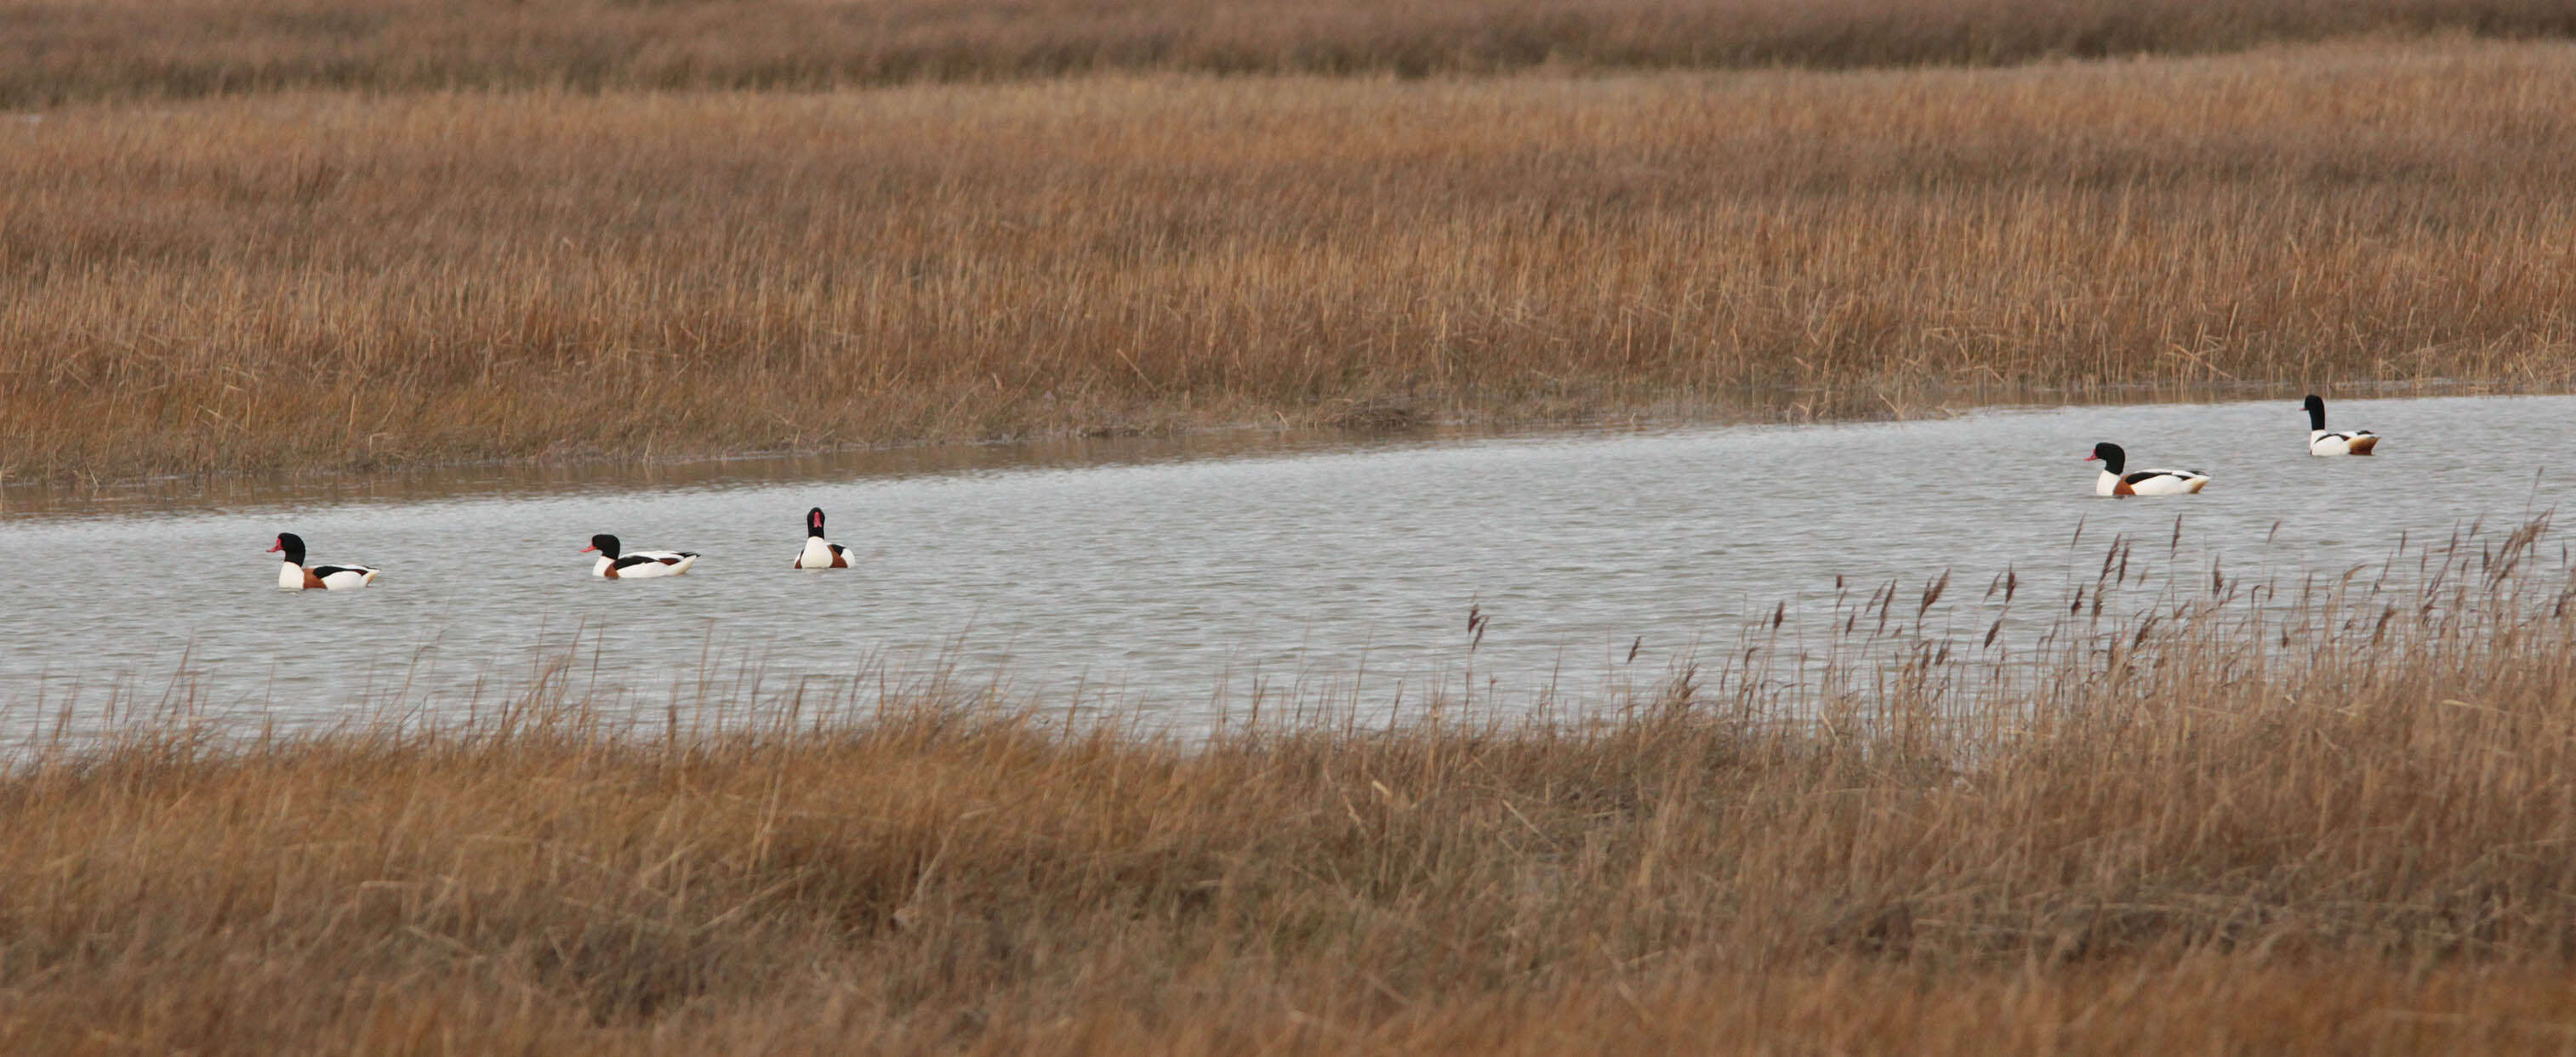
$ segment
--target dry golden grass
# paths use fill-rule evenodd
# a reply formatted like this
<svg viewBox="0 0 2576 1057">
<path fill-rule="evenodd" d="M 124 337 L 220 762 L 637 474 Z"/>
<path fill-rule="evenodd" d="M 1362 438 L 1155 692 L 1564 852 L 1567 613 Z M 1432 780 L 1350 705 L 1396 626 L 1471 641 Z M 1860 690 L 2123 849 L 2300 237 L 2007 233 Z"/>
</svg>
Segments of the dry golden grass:
<svg viewBox="0 0 2576 1057">
<path fill-rule="evenodd" d="M 2568 383 L 2576 271 L 2576 47 L 2455 42 L 2315 46 L 2228 57 L 1974 71 L 1695 74 L 1456 81 L 1128 78 L 802 95 L 288 94 L 198 103 L 65 108 L 0 129 L 0 473 L 16 477 L 378 465 L 405 461 L 597 454 L 642 456 L 1268 421 L 1365 422 L 1459 415 L 1542 417 L 1747 404 L 1789 417 L 2143 385 L 2274 384 L 2292 392 L 2366 381 L 2448 379 L 2527 388 Z"/>
<path fill-rule="evenodd" d="M 1523 0 L 1511 3 L 1450 0 L 1393 5 L 1355 0 L 1144 0 L 872 0 L 438 0 L 0 0 L 0 108 L 132 95 L 183 97 L 300 87 L 377 91 L 472 88 L 814 88 L 937 79 L 1027 78 L 1116 69 L 1228 73 L 1491 72 L 1545 65 L 1573 69 L 1786 65 L 1857 66 L 2016 62 L 2041 57 L 2216 50 L 2351 34 L 2450 30 L 2519 37 L 2576 35 L 2576 5 L 2564 0 L 2068 0 Z"/>
<path fill-rule="evenodd" d="M 2122 543 L 2058 587 L 1849 601 L 1855 629 L 1831 666 L 1765 645 L 1629 702 L 1599 724 L 1459 718 L 1372 731 L 1312 718 L 1230 729 L 1196 745 L 1079 728 L 922 686 L 875 715 L 770 699 L 726 730 L 625 726 L 567 659 L 503 716 L 460 727 L 363 730 L 238 743 L 147 724 L 102 747 L 42 747 L 0 777 L 0 1048 L 23 1053 L 1568 1053 L 2565 1052 L 2576 1013 L 2576 614 L 2562 540 L 2539 524 L 2396 554 L 2391 573 L 2247 583 L 2184 567 L 2148 578 L 2153 547 Z M 1999 657 L 1977 637 L 1906 627 L 1923 611 L 1999 613 L 2048 631 Z M 2039 615 L 2110 596 L 2109 614 Z"/>
</svg>

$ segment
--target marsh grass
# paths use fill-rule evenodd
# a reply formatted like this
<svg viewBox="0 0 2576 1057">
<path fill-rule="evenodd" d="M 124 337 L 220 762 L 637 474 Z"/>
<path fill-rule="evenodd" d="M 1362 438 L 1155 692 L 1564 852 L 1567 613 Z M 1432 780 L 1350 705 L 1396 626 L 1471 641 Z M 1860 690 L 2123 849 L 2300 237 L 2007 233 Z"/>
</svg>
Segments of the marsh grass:
<svg viewBox="0 0 2576 1057">
<path fill-rule="evenodd" d="M 0 784 L 0 1047 L 46 1053 L 550 1052 L 1843 1052 L 2560 1052 L 2575 966 L 2576 579 L 2547 520 L 2405 547 L 2382 568 L 2250 578 L 2150 561 L 2162 540 L 2093 540 L 2057 583 L 1854 591 L 1835 642 L 1781 640 L 1768 620 L 1747 624 L 1745 661 L 1710 656 L 1661 685 L 1552 722 L 1460 711 L 1381 726 L 1318 710 L 1180 739 L 1008 702 L 944 676 L 877 695 L 750 694 L 727 725 L 610 708 L 567 661 L 485 716 L 247 738 L 146 718 L 100 740 L 31 743 Z M 2032 624 L 2008 649 L 1977 635 L 1987 617 Z"/>
<path fill-rule="evenodd" d="M 854 4 L 801 0 L 626 2 L 591 0 L 181 0 L 11 0 L 0 4 L 0 108 L 114 97 L 192 97 L 301 87 L 377 92 L 464 89 L 811 89 L 937 80 L 987 81 L 1117 71 L 1427 75 L 1549 69 L 1990 64 L 2045 58 L 2212 51 L 2336 36 L 2450 31 L 2512 37 L 2576 36 L 2576 7 L 2561 0 L 2280 0 L 2256 5 L 2215 0 L 1719 0 L 1542 0 L 1505 4 L 1444 0 L 1391 6 L 1348 0 L 1149 0 L 1145 2 L 898 0 Z"/>
<path fill-rule="evenodd" d="M 2576 55 L 2565 44 L 2337 44 L 2217 58 L 1987 70 L 1434 80 L 1127 78 L 819 94 L 282 94 L 185 104 L 62 109 L 0 129 L 0 472 L 14 478 L 349 467 L 488 458 L 675 455 L 1270 422 L 1387 426 L 1461 417 L 1537 419 L 1751 407 L 1780 418 L 1894 414 L 2015 397 L 2428 381 L 2529 389 L 2568 383 L 2576 237 Z"/>
</svg>

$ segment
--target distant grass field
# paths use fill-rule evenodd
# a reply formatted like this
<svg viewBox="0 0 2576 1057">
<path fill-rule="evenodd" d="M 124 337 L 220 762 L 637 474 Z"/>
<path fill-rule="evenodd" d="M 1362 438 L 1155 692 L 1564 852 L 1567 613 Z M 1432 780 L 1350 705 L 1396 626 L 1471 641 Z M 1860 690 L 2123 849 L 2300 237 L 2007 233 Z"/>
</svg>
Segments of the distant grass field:
<svg viewBox="0 0 2576 1057">
<path fill-rule="evenodd" d="M 2565 386 L 2576 363 L 2576 46 L 2453 40 L 2269 48 L 2242 55 L 1988 69 L 1431 79 L 1141 76 L 818 93 L 286 93 L 58 108 L 0 121 L 0 472 L 14 478 L 376 466 L 455 459 L 667 455 L 1257 422 L 1389 424 L 1445 415 L 1529 419 L 1746 406 L 1781 417 L 1893 413 L 1940 402 L 2264 382 L 2290 393 L 2364 382 L 2450 380 L 2510 388 Z"/>
<path fill-rule="evenodd" d="M 107 743 L 24 744 L 0 778 L 0 1051 L 54 1054 L 994 1054 L 2565 1053 L 2576 1012 L 2576 590 L 2560 537 L 2539 524 L 2401 548 L 2384 570 L 2232 580 L 2222 568 L 2169 567 L 2156 539 L 2082 548 L 2066 578 L 1854 589 L 1833 607 L 1847 631 L 1775 642 L 1758 626 L 1662 685 L 1551 722 L 1457 709 L 1390 727 L 1312 712 L 1232 727 L 1196 745 L 1078 724 L 931 680 L 869 698 L 846 678 L 778 679 L 764 696 L 729 688 L 672 713 L 592 688 L 601 671 L 579 656 L 554 661 L 478 722 L 228 741 L 147 713 L 191 706 L 189 690 L 122 700 L 139 718 Z M 16 721 L 118 703 L 57 699 Z M 457 702 L 408 699 L 406 713 L 436 717 Z M 706 709 L 731 709 L 737 727 L 699 729 Z"/>
<path fill-rule="evenodd" d="M 0 0 L 0 109 L 123 96 L 178 98 L 300 88 L 379 92 L 540 88 L 805 90 L 929 80 L 1007 80 L 1114 71 L 1424 75 L 1522 70 L 1999 64 L 2043 58 L 2208 52 L 2337 36 L 2450 32 L 2525 38 L 2576 36 L 2576 3 L 2569 0 L 1782 0 L 1431 0 L 1399 4 L 1324 0 L 573 0 Z"/>
</svg>

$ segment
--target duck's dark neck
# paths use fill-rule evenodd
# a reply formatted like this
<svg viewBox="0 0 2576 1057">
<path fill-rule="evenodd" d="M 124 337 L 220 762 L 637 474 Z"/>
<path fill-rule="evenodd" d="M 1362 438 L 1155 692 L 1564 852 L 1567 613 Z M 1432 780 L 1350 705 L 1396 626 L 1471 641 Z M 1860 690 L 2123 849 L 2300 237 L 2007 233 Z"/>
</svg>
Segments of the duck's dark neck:
<svg viewBox="0 0 2576 1057">
<path fill-rule="evenodd" d="M 2309 405 L 2306 410 L 2310 418 L 2312 431 L 2321 431 L 2325 429 L 2325 415 L 2322 403 Z"/>
<path fill-rule="evenodd" d="M 2115 451 L 2102 456 L 2103 472 L 2115 475 L 2119 474 L 2124 470 L 2125 462 L 2125 453 Z"/>
<path fill-rule="evenodd" d="M 304 563 L 305 555 L 305 547 L 299 542 L 282 544 L 282 561 L 287 564 L 300 566 Z"/>
</svg>

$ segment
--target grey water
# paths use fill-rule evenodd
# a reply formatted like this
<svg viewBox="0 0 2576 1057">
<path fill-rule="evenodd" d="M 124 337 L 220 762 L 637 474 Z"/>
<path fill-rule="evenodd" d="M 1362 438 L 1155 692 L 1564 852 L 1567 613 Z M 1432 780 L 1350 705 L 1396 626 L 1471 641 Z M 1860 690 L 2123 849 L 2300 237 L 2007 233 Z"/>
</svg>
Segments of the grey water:
<svg viewBox="0 0 2576 1057">
<path fill-rule="evenodd" d="M 2313 458 L 2295 396 L 2257 402 L 1987 410 L 1939 420 L 1800 426 L 1680 427 L 1473 437 L 1315 438 L 964 448 L 573 472 L 479 469 L 285 486 L 233 483 L 71 496 L 18 493 L 0 515 L 0 708 L 45 708 L 104 686 L 191 672 L 232 708 L 291 723 L 329 720 L 367 694 L 406 684 L 434 708 L 523 669 L 545 644 L 578 640 L 588 664 L 636 686 L 683 686 L 724 664 L 791 679 L 943 665 L 1041 697 L 1082 689 L 1173 724 L 1203 723 L 1262 687 L 1330 688 L 1353 699 L 1390 700 L 1467 680 L 1505 698 L 1659 669 L 1788 605 L 1811 610 L 1844 583 L 2068 568 L 2075 535 L 2167 540 L 2180 516 L 2192 558 L 2248 570 L 2342 569 L 2384 560 L 2401 537 L 2438 537 L 2475 518 L 2501 524 L 2563 504 L 2576 481 L 2561 465 L 2576 397 L 2471 397 L 2334 401 L 2331 424 L 2385 435 L 2374 458 Z M 2191 468 L 2216 478 L 2200 496 L 2115 500 L 2094 496 L 2093 444 L 2124 444 L 2135 467 Z M 371 590 L 281 592 L 268 545 L 280 530 L 302 534 L 316 563 L 367 563 L 385 571 Z M 604 531 L 637 548 L 688 549 L 705 555 L 685 577 L 620 583 L 593 578 L 583 545 Z M 793 572 L 805 509 L 819 505 L 856 562 L 849 571 Z"/>
</svg>

